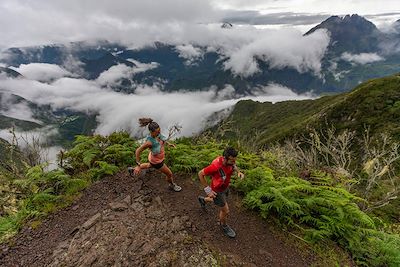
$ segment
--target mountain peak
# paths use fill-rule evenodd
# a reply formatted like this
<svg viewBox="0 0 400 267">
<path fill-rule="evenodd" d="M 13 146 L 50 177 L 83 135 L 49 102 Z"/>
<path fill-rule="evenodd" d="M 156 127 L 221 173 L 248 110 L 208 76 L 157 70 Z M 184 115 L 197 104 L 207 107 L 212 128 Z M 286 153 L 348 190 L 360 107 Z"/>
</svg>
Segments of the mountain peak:
<svg viewBox="0 0 400 267">
<path fill-rule="evenodd" d="M 310 34 L 318 29 L 325 29 L 330 30 L 331 34 L 335 34 L 339 29 L 339 28 L 343 31 L 355 31 L 361 33 L 372 33 L 378 30 L 374 24 L 363 17 L 356 14 L 346 15 L 342 17 L 338 16 L 332 16 L 327 19 L 307 32 L 305 35 Z"/>
<path fill-rule="evenodd" d="M 231 23 L 225 22 L 221 25 L 221 28 L 228 29 L 234 28 L 233 27 L 233 25 Z"/>
<path fill-rule="evenodd" d="M 332 16 L 308 31 L 305 35 L 311 34 L 312 33 L 319 29 L 324 29 L 329 31 L 331 39 L 330 45 L 335 49 L 338 54 L 345 52 L 360 53 L 367 52 L 374 52 L 378 51 L 378 41 L 381 37 L 381 33 L 374 24 L 363 17 L 356 14 L 351 15 L 346 15 L 342 17 L 338 16 Z"/>
</svg>

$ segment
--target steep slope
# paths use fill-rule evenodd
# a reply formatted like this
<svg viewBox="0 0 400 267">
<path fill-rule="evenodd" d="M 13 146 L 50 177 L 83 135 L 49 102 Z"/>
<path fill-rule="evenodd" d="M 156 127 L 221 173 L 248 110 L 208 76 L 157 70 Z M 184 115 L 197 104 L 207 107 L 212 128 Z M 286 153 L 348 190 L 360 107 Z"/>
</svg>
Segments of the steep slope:
<svg viewBox="0 0 400 267">
<path fill-rule="evenodd" d="M 376 135 L 383 132 L 387 132 L 398 141 L 400 134 L 400 123 L 398 119 L 400 115 L 400 93 L 398 89 L 400 85 L 400 74 L 388 77 L 371 80 L 360 85 L 350 92 L 332 96 L 326 96 L 315 100 L 287 101 L 273 104 L 269 102 L 261 103 L 248 100 L 239 102 L 224 123 L 228 125 L 233 125 L 233 130 L 224 135 L 229 138 L 249 138 L 261 146 L 265 145 L 276 140 L 281 140 L 286 137 L 305 132 L 310 127 L 322 129 L 329 125 L 334 125 L 338 130 L 347 128 L 360 134 L 365 130 L 364 126 L 370 126 L 372 135 Z"/>
<path fill-rule="evenodd" d="M 271 232 L 271 226 L 253 213 L 242 209 L 239 195 L 232 194 L 230 201 L 231 205 L 231 225 L 236 228 L 238 235 L 234 240 L 224 237 L 216 222 L 217 210 L 210 206 L 205 212 L 198 206 L 197 195 L 201 191 L 197 182 L 193 182 L 189 177 L 177 177 L 184 190 L 178 194 L 168 191 L 163 177 L 158 173 L 151 172 L 134 181 L 125 171 L 100 181 L 84 191 L 83 196 L 71 206 L 52 215 L 37 228 L 25 227 L 15 239 L 12 246 L 1 245 L 0 264 L 8 266 L 102 266 L 109 265 L 132 266 L 291 266 L 309 266 L 318 259 L 311 253 L 300 250 L 295 246 L 296 241 L 285 235 Z"/>
<path fill-rule="evenodd" d="M 0 68 L 0 75 L 3 74 L 4 74 L 8 77 L 17 78 L 23 77 L 20 73 L 16 71 L 9 68 L 1 67 Z"/>
</svg>

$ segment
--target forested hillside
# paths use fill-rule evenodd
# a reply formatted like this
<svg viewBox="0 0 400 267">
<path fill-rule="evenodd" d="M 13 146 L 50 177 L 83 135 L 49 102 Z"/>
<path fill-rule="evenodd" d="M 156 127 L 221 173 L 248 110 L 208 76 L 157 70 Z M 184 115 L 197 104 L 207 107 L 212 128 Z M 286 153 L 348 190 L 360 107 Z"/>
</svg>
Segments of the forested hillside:
<svg viewBox="0 0 400 267">
<path fill-rule="evenodd" d="M 400 238 L 395 228 L 389 228 L 378 218 L 368 213 L 367 201 L 350 190 L 349 186 L 353 181 L 352 177 L 341 176 L 336 173 L 314 169 L 307 175 L 297 174 L 301 169 L 289 155 L 275 154 L 269 149 L 258 153 L 249 153 L 242 150 L 239 156 L 238 165 L 246 174 L 245 180 L 234 182 L 234 187 L 243 194 L 243 202 L 246 207 L 259 211 L 263 218 L 274 219 L 287 229 L 301 235 L 303 240 L 310 245 L 328 241 L 333 242 L 349 252 L 356 263 L 361 265 L 376 266 L 386 265 L 395 266 L 399 263 Z M 24 178 L 13 180 L 13 187 L 24 194 L 18 198 L 14 211 L 1 216 L 0 226 L 3 242 L 9 239 L 11 234 L 28 222 L 33 227 L 37 227 L 44 216 L 70 204 L 80 191 L 103 177 L 116 174 L 120 169 L 132 164 L 133 152 L 138 144 L 125 133 L 115 133 L 107 137 L 99 136 L 87 137 L 81 136 L 77 138 L 72 149 L 61 155 L 60 162 L 61 168 L 49 172 L 38 166 L 30 169 Z M 223 151 L 226 144 L 200 138 L 196 140 L 182 139 L 176 141 L 177 147 L 167 151 L 167 164 L 179 175 L 195 173 Z M 331 264 L 339 259 L 334 257 L 326 260 Z"/>
</svg>

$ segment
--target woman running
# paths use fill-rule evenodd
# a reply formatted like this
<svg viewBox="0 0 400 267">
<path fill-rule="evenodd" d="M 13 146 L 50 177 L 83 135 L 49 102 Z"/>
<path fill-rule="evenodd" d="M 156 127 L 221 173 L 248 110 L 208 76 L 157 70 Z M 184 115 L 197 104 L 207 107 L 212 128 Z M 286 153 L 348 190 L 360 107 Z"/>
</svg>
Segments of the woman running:
<svg viewBox="0 0 400 267">
<path fill-rule="evenodd" d="M 150 118 L 140 118 L 139 121 L 140 127 L 144 127 L 148 125 L 148 127 L 150 134 L 146 138 L 146 142 L 141 145 L 135 152 L 137 166 L 134 169 L 130 168 L 128 169 L 130 173 L 134 172 L 135 175 L 138 175 L 143 169 L 147 169 L 152 167 L 160 171 L 166 175 L 166 179 L 169 183 L 169 188 L 177 193 L 183 189 L 174 182 L 172 171 L 169 168 L 164 162 L 165 156 L 164 145 L 167 144 L 168 146 L 175 147 L 175 145 L 168 142 L 166 137 L 162 135 L 159 125 Z M 149 163 L 140 163 L 140 153 L 146 149 L 150 149 L 148 157 Z"/>
</svg>

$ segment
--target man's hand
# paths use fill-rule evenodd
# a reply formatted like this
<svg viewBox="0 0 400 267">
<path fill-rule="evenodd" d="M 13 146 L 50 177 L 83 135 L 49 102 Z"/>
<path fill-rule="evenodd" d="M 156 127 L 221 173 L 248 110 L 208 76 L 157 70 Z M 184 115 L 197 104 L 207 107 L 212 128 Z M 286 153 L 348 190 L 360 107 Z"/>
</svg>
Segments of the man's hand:
<svg viewBox="0 0 400 267">
<path fill-rule="evenodd" d="M 237 174 L 237 176 L 241 179 L 239 180 L 243 180 L 245 176 L 242 172 L 239 171 Z"/>
<path fill-rule="evenodd" d="M 212 191 L 208 194 L 206 195 L 211 198 L 215 198 L 217 195 L 217 193 L 213 191 Z"/>
<path fill-rule="evenodd" d="M 204 188 L 204 190 L 208 197 L 213 198 L 215 198 L 217 195 L 217 193 L 212 190 L 210 186 L 208 186 Z"/>
</svg>

